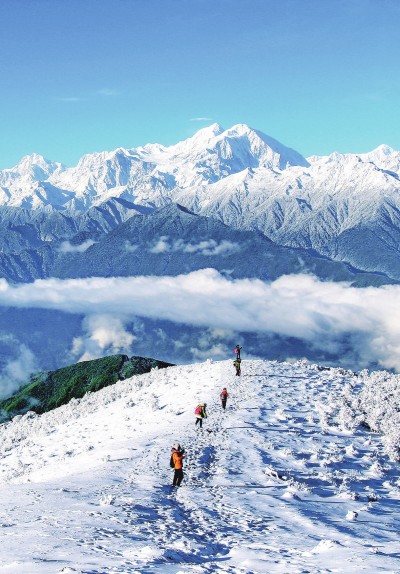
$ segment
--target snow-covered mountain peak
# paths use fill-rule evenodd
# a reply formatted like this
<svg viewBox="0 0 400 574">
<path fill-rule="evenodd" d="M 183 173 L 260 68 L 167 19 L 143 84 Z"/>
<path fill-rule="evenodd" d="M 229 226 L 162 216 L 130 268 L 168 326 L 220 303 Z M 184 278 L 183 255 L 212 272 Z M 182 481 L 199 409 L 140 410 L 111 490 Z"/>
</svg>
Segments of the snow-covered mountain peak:
<svg viewBox="0 0 400 574">
<path fill-rule="evenodd" d="M 219 135 L 224 132 L 223 127 L 219 124 L 215 122 L 209 126 L 208 126 L 197 131 L 195 135 L 190 139 L 193 141 L 208 141 L 214 137 Z"/>
<path fill-rule="evenodd" d="M 223 129 L 217 122 L 207 127 L 203 128 L 196 132 L 193 136 L 174 145 L 168 148 L 168 152 L 170 156 L 179 156 L 202 152 L 203 151 L 210 147 L 214 148 L 214 141 L 216 137 L 223 133 Z"/>
<path fill-rule="evenodd" d="M 155 143 L 151 143 L 135 148 L 131 148 L 129 151 L 132 156 L 136 156 L 140 157 L 145 160 L 148 158 L 154 157 L 155 158 L 160 157 L 167 152 L 168 148 L 161 144 Z"/>
<path fill-rule="evenodd" d="M 86 154 L 81 157 L 77 165 L 77 169 L 82 166 L 91 165 L 117 159 L 122 157 L 131 156 L 130 151 L 122 147 L 120 147 L 110 151 L 95 152 L 90 154 Z"/>
<path fill-rule="evenodd" d="M 29 177 L 39 181 L 47 179 L 51 175 L 56 172 L 62 171 L 64 168 L 61 163 L 48 160 L 41 155 L 36 153 L 24 156 L 17 165 L 9 170 L 3 170 L 8 171 L 23 177 Z"/>
<path fill-rule="evenodd" d="M 222 137 L 227 138 L 246 138 L 250 142 L 256 142 L 260 140 L 267 144 L 274 142 L 274 143 L 278 144 L 277 140 L 274 140 L 265 134 L 254 129 L 247 125 L 248 124 L 237 124 L 226 130 L 222 133 Z"/>
<path fill-rule="evenodd" d="M 199 164 L 204 168 L 205 163 L 214 165 L 219 162 L 221 168 L 218 170 L 219 178 L 248 168 L 265 167 L 275 170 L 283 170 L 290 166 L 299 166 L 308 167 L 308 161 L 297 152 L 285 146 L 273 138 L 253 129 L 245 124 L 238 124 L 224 131 L 219 124 L 214 124 L 197 132 L 193 137 L 168 148 L 168 153 L 171 159 L 181 159 Z"/>
<path fill-rule="evenodd" d="M 364 161 L 368 161 L 374 163 L 378 167 L 386 170 L 393 171 L 398 173 L 400 170 L 400 152 L 396 151 L 388 145 L 382 144 L 370 152 L 365 154 L 361 154 L 360 156 Z"/>
<path fill-rule="evenodd" d="M 308 161 L 296 151 L 282 144 L 277 140 L 269 136 L 258 130 L 252 128 L 245 124 L 237 124 L 225 132 L 226 137 L 233 137 L 244 138 L 247 140 L 251 154 L 259 159 L 259 166 L 268 167 L 283 170 L 290 166 L 296 166 L 309 167 Z"/>
<path fill-rule="evenodd" d="M 395 150 L 391 147 L 385 144 L 382 144 L 370 152 L 372 154 L 383 155 L 388 156 L 386 155 L 391 155 Z"/>
<path fill-rule="evenodd" d="M 344 190 L 350 183 L 358 181 L 358 185 L 367 185 L 367 192 L 373 188 L 377 190 L 387 186 L 382 181 L 398 180 L 400 169 L 400 153 L 385 145 L 382 145 L 367 154 L 342 153 L 334 152 L 327 156 L 312 156 L 307 158 L 312 168 L 312 174 L 319 177 L 324 174 L 324 177 L 329 179 L 333 177 L 336 181 L 339 176 L 342 180 L 341 186 Z"/>
</svg>

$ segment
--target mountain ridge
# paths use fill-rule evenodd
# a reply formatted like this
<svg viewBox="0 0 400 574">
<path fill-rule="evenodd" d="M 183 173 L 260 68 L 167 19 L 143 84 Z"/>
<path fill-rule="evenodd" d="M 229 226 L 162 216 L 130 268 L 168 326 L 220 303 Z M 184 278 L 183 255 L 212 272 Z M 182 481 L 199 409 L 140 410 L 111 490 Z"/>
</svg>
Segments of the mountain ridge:
<svg viewBox="0 0 400 574">
<path fill-rule="evenodd" d="M 174 364 L 150 358 L 137 356 L 129 357 L 123 354 L 116 354 L 77 363 L 51 371 L 44 371 L 30 375 L 30 381 L 21 385 L 19 389 L 11 395 L 0 400 L 0 418 L 6 419 L 25 414 L 29 410 L 39 414 L 50 411 L 63 405 L 74 399 L 82 398 L 85 394 L 96 391 L 136 375 L 147 373 L 154 369 L 166 368 Z"/>
<path fill-rule="evenodd" d="M 24 207 L 28 209 L 53 209 L 63 213 L 84 213 L 109 201 L 127 201 L 138 209 L 152 209 L 176 202 L 197 214 L 215 218 L 236 229 L 260 231 L 274 242 L 284 246 L 309 249 L 329 258 L 345 262 L 362 271 L 383 273 L 396 280 L 400 278 L 400 153 L 383 144 L 366 154 L 334 154 L 306 158 L 272 138 L 241 123 L 226 130 L 215 123 L 188 139 L 168 147 L 156 143 L 132 149 L 118 148 L 111 152 L 102 152 L 83 156 L 76 167 L 64 169 L 61 165 L 49 162 L 47 169 L 42 157 L 36 157 L 41 173 L 49 174 L 46 180 L 37 180 L 31 166 L 36 162 L 25 160 L 28 169 L 23 172 L 4 170 L 0 173 L 0 206 Z M 368 238 L 369 250 L 363 247 L 363 237 Z"/>
<path fill-rule="evenodd" d="M 191 161 L 194 165 L 190 166 L 191 171 L 197 167 L 197 172 L 191 181 L 185 173 L 179 177 L 169 172 L 170 177 L 175 179 L 176 187 L 184 189 L 195 184 L 215 183 L 217 177 L 210 178 L 202 160 L 206 160 L 208 169 L 212 169 L 213 158 L 206 157 L 217 153 L 213 160 L 226 160 L 227 164 L 218 167 L 220 179 L 242 171 L 259 168 L 276 169 L 282 172 L 291 167 L 311 168 L 311 163 L 330 163 L 334 160 L 372 163 L 372 159 L 382 163 L 382 170 L 391 167 L 393 172 L 400 164 L 400 153 L 383 144 L 367 154 L 344 154 L 334 153 L 328 156 L 312 156 L 306 159 L 297 152 L 265 134 L 244 124 L 238 124 L 226 130 L 216 123 L 200 130 L 192 137 L 169 147 L 158 144 L 149 144 L 135 148 L 117 148 L 113 151 L 96 152 L 82 156 L 75 167 L 65 167 L 60 163 L 47 160 L 38 154 L 27 155 L 14 167 L 0 171 L 0 183 L 5 194 L 7 186 L 7 175 L 12 173 L 13 180 L 26 179 L 32 187 L 25 190 L 27 196 L 36 183 L 41 183 L 45 180 L 61 191 L 73 193 L 78 197 L 86 195 L 92 198 L 92 203 L 87 199 L 79 210 L 84 209 L 93 203 L 107 199 L 106 190 L 114 189 L 114 197 L 122 196 L 125 188 L 136 184 L 145 185 L 148 180 L 139 177 L 153 172 L 153 178 L 168 174 L 162 167 L 169 169 L 168 163 L 178 158 L 186 164 Z M 9 197 L 0 197 L 0 205 L 10 204 L 21 207 L 23 189 L 17 185 L 18 189 L 8 189 Z M 59 209 L 69 207 L 69 199 L 61 206 L 57 204 L 54 207 Z M 140 174 L 136 174 L 136 182 L 134 177 L 138 164 L 142 164 Z M 35 174 L 33 167 L 41 168 L 41 172 Z M 39 200 L 31 206 L 36 209 L 40 205 Z M 228 160 L 235 160 L 234 171 Z M 170 189 L 171 185 L 164 181 L 165 189 Z M 175 166 L 170 172 L 179 171 L 179 166 Z M 101 172 L 103 177 L 96 175 L 96 171 Z M 134 170 L 130 175 L 127 168 Z"/>
</svg>

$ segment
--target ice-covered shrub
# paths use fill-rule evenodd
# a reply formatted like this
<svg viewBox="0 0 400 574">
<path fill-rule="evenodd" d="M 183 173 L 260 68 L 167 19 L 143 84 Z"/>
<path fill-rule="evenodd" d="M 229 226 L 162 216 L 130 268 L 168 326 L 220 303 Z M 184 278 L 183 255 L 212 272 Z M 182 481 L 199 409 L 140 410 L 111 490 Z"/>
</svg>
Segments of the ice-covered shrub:
<svg viewBox="0 0 400 574">
<path fill-rule="evenodd" d="M 400 461 L 400 375 L 396 375 L 383 371 L 369 372 L 365 370 L 344 385 L 342 393 L 329 396 L 328 406 L 324 410 L 329 412 L 330 425 L 332 417 L 341 429 L 353 431 L 361 425 L 374 432 L 382 434 L 382 441 L 385 452 L 392 461 Z"/>
</svg>

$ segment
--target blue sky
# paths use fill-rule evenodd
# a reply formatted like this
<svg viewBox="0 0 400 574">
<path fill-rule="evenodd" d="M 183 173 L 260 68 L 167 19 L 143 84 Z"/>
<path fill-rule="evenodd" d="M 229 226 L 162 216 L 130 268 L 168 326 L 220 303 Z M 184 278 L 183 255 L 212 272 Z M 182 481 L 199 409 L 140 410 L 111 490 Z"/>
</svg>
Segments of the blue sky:
<svg viewBox="0 0 400 574">
<path fill-rule="evenodd" d="M 367 152 L 384 142 L 400 151 L 400 2 L 395 0 L 2 0 L 0 27 L 0 69 L 1 73 L 0 106 L 0 168 L 12 167 L 26 154 L 37 152 L 52 160 L 74 166 L 82 154 L 155 142 L 169 145 L 191 136 L 199 129 L 216 121 L 226 128 L 238 123 L 246 123 L 306 155 L 339 152 Z"/>
</svg>

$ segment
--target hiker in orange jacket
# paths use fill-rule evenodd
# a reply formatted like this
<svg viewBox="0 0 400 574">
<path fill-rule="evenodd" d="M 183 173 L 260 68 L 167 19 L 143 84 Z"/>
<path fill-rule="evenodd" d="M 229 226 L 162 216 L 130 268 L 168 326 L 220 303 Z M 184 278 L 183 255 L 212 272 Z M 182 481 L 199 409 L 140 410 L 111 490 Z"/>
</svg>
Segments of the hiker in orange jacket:
<svg viewBox="0 0 400 574">
<path fill-rule="evenodd" d="M 171 450 L 172 454 L 172 458 L 174 465 L 174 469 L 175 469 L 173 481 L 173 486 L 179 487 L 184 477 L 183 472 L 183 460 L 185 457 L 184 453 L 184 449 L 178 443 L 174 443 L 174 444 Z"/>
</svg>

